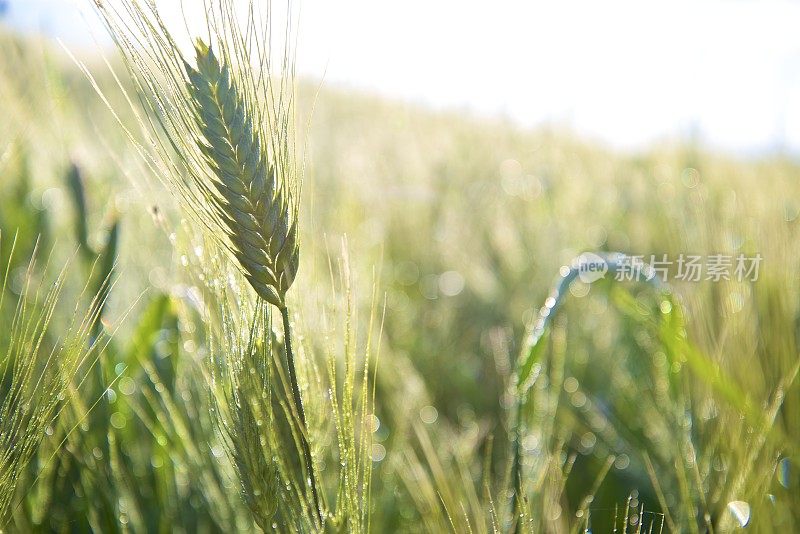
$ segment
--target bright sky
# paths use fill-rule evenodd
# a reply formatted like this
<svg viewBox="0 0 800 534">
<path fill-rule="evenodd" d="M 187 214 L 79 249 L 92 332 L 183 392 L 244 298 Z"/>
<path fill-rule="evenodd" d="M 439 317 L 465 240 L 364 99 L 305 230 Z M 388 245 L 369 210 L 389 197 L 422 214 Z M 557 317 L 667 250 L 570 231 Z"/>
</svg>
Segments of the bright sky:
<svg viewBox="0 0 800 534">
<path fill-rule="evenodd" d="M 622 148 L 639 148 L 662 139 L 696 135 L 712 147 L 750 154 L 785 148 L 800 152 L 800 2 L 784 0 L 559 0 L 523 2 L 516 0 L 409 0 L 392 2 L 372 0 L 301 0 L 298 70 L 305 74 L 325 76 L 326 84 L 358 88 L 436 107 L 467 109 L 483 114 L 501 114 L 525 125 L 555 123 Z M 91 42 L 90 32 L 100 35 L 78 12 L 91 13 L 91 0 L 5 0 L 10 3 L 9 18 L 16 27 L 41 30 L 74 46 Z M 184 0 L 188 6 L 199 0 Z"/>
</svg>

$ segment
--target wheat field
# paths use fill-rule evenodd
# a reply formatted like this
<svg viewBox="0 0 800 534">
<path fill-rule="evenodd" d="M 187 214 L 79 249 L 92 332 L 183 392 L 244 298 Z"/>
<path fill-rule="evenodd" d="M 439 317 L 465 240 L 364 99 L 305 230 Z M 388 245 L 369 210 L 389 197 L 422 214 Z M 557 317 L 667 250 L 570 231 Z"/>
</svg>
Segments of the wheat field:
<svg viewBox="0 0 800 534">
<path fill-rule="evenodd" d="M 101 11 L 119 49 L 107 58 L 75 56 L 56 43 L 0 28 L 0 531 L 5 532 L 544 532 L 794 532 L 800 530 L 800 279 L 800 166 L 787 155 L 740 158 L 711 151 L 696 143 L 663 144 L 633 153 L 613 150 L 554 127 L 525 129 L 509 121 L 426 109 L 295 77 L 290 45 L 274 54 L 268 22 L 251 13 L 237 19 L 228 0 L 211 1 L 208 35 L 189 35 L 190 49 L 174 43 L 184 28 L 164 28 L 146 2 L 121 1 L 131 12 Z M 626 260 L 702 257 L 706 269 L 693 280 L 682 261 L 624 276 Z M 609 271 L 589 281 L 586 252 Z M 757 271 L 739 272 L 738 258 L 758 258 Z"/>
</svg>

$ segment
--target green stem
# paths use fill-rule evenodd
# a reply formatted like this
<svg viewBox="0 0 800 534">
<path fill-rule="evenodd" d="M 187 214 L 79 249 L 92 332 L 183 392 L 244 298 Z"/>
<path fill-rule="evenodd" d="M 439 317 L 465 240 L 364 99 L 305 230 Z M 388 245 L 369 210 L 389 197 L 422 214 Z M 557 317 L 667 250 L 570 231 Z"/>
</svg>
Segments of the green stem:
<svg viewBox="0 0 800 534">
<path fill-rule="evenodd" d="M 512 516 L 514 527 L 513 532 L 516 534 L 520 532 L 521 522 L 520 516 L 523 509 L 522 493 L 521 454 L 521 449 L 522 403 L 522 399 L 518 399 L 516 405 L 516 412 L 514 418 L 513 440 L 512 485 L 514 496 L 512 504 Z"/>
<path fill-rule="evenodd" d="M 295 370 L 294 354 L 292 349 L 290 320 L 288 310 L 285 306 L 280 308 L 283 321 L 286 354 L 288 371 L 294 402 L 302 427 L 300 436 L 303 455 L 308 472 L 308 481 L 310 485 L 313 503 L 318 521 L 322 524 L 322 513 L 316 486 L 316 481 L 310 447 L 307 437 L 308 431 L 302 400 Z"/>
</svg>

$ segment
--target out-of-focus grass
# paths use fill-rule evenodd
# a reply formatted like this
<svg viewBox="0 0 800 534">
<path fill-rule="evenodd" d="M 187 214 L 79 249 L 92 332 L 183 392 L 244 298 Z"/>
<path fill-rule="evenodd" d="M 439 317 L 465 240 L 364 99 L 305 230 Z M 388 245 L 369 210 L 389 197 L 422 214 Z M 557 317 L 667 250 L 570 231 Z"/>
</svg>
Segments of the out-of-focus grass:
<svg viewBox="0 0 800 534">
<path fill-rule="evenodd" d="M 644 532 L 652 525 L 692 532 L 730 530 L 747 503 L 751 530 L 794 531 L 800 526 L 798 349 L 800 170 L 789 158 L 766 157 L 756 161 L 709 153 L 696 146 L 660 146 L 636 155 L 614 153 L 554 130 L 525 131 L 506 123 L 434 112 L 325 88 L 318 97 L 307 138 L 303 255 L 297 289 L 291 291 L 302 317 L 302 341 L 308 353 L 326 354 L 325 306 L 344 303 L 335 296 L 341 236 L 348 236 L 354 317 L 367 317 L 374 306 L 371 283 L 376 275 L 386 309 L 375 390 L 369 527 L 375 532 L 506 531 L 512 526 L 509 415 L 515 399 L 509 392 L 523 340 L 560 267 L 583 250 L 619 250 L 635 254 L 760 254 L 764 257 L 758 282 L 678 283 L 670 300 L 637 283 L 574 285 L 550 332 L 524 415 L 526 432 L 521 443 L 526 524 L 536 531 L 573 532 L 588 525 L 600 533 L 627 519 L 634 532 L 643 506 Z M 194 253 L 165 194 L 154 186 L 102 103 L 74 67 L 50 46 L 3 35 L 0 62 L 0 226 L 5 234 L 19 229 L 19 247 L 30 248 L 39 234 L 57 262 L 73 254 L 85 226 L 92 259 L 63 290 L 78 296 L 119 217 L 118 276 L 103 321 L 110 325 L 142 295 L 102 357 L 104 373 L 94 387 L 78 389 L 29 468 L 33 488 L 22 495 L 14 516 L 16 530 L 193 531 L 249 530 L 254 527 L 211 417 L 212 406 L 201 364 L 207 345 L 191 302 L 193 283 L 184 271 Z M 73 162 L 82 173 L 87 210 L 81 216 L 66 178 Z M 316 84 L 300 84 L 302 124 L 310 111 Z M 334 454 L 319 450 L 324 476 L 333 481 Z M 353 342 L 362 347 L 372 326 L 352 324 Z M 330 423 L 319 418 L 319 443 L 336 438 Z M 104 66 L 93 68 L 104 87 L 114 88 Z M 18 298 L 12 274 L 8 298 Z"/>
</svg>

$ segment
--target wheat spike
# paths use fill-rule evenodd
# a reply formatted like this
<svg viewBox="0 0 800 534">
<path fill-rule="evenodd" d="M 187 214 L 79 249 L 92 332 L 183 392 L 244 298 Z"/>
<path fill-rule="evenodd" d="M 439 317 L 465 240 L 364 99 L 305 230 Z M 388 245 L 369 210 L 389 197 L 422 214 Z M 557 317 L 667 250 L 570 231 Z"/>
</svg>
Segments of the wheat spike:
<svg viewBox="0 0 800 534">
<path fill-rule="evenodd" d="M 214 49 L 201 40 L 195 41 L 193 67 L 167 29 L 154 4 L 130 0 L 120 2 L 136 22 L 133 28 L 117 11 L 99 2 L 98 9 L 120 50 L 147 114 L 137 117 L 155 154 L 137 142 L 136 136 L 128 132 L 153 171 L 173 190 L 190 217 L 207 230 L 214 241 L 228 251 L 261 300 L 266 314 L 266 302 L 279 308 L 283 319 L 287 374 L 293 403 L 292 422 L 298 435 L 297 451 L 303 460 L 303 499 L 310 516 L 301 521 L 312 521 L 316 528 L 324 523 L 324 507 L 319 495 L 304 408 L 292 350 L 290 317 L 286 304 L 286 294 L 294 280 L 299 264 L 298 211 L 301 182 L 294 155 L 293 79 L 294 71 L 289 25 L 278 75 L 273 77 L 270 2 L 265 2 L 266 19 L 257 14 L 252 1 L 248 6 L 246 23 L 240 27 L 233 0 L 220 0 L 213 9 L 208 2 L 207 27 Z M 241 477 L 252 511 L 264 519 L 274 510 L 267 496 L 274 492 L 266 484 L 274 467 L 261 463 L 257 475 Z M 228 453 L 237 465 L 251 464 L 255 434 L 232 433 Z M 241 421 L 253 421 L 248 408 L 237 401 L 232 409 Z M 241 339 L 227 339 L 222 349 L 234 353 Z M 271 384 L 265 380 L 261 388 L 252 387 L 241 392 L 246 396 L 259 389 L 269 391 Z M 272 335 L 269 326 L 260 326 L 263 336 Z M 237 330 L 239 336 L 250 336 L 245 330 Z M 237 306 L 248 301 L 237 296 Z M 259 441 L 259 452 L 268 445 Z M 273 463 L 272 455 L 262 459 Z"/>
<path fill-rule="evenodd" d="M 197 138 L 197 143 L 215 177 L 213 184 L 218 194 L 211 199 L 233 247 L 232 251 L 241 265 L 249 282 L 264 300 L 281 308 L 285 307 L 285 295 L 295 277 L 299 260 L 296 208 L 286 189 L 276 176 L 276 168 L 269 160 L 265 144 L 254 127 L 258 118 L 241 96 L 226 64 L 219 61 L 210 47 L 198 40 L 195 47 L 197 68 L 184 64 L 190 81 L 188 86 L 202 138 Z"/>
</svg>

